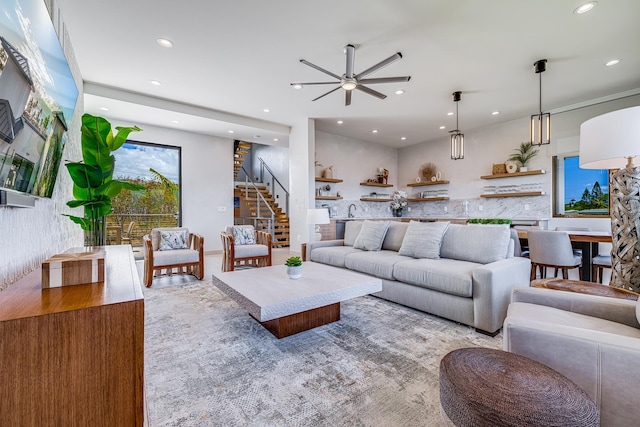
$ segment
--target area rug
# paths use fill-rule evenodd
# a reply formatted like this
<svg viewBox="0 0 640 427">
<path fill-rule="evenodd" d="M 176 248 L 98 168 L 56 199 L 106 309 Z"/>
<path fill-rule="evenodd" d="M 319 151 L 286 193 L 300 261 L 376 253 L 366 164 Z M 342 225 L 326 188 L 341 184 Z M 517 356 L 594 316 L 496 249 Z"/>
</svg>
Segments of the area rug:
<svg viewBox="0 0 640 427">
<path fill-rule="evenodd" d="M 145 289 L 145 376 L 147 413 L 149 426 L 440 426 L 438 382 L 438 369 L 441 358 L 450 351 L 464 347 L 501 348 L 501 334 L 492 338 L 477 333 L 471 328 L 370 296 L 357 298 L 342 303 L 341 319 L 337 322 L 279 340 L 215 287 L 211 281 L 194 281 L 185 284 Z"/>
</svg>

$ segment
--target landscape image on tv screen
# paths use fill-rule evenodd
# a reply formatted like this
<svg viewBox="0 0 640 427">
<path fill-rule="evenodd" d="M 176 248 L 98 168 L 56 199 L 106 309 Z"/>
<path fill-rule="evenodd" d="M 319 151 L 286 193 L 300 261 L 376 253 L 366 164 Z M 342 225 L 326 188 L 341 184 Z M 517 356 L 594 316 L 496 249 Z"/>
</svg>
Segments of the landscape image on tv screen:
<svg viewBox="0 0 640 427">
<path fill-rule="evenodd" d="M 43 197 L 51 197 L 61 161 L 67 133 L 78 95 L 78 91 L 43 0 L 2 0 L 0 7 L 0 188 L 8 189 Z"/>
</svg>

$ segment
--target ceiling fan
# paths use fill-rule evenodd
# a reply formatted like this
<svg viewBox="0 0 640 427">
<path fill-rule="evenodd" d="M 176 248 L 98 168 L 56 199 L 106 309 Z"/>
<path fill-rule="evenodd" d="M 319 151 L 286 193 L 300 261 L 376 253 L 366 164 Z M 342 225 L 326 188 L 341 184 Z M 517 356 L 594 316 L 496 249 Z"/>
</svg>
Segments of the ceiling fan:
<svg viewBox="0 0 640 427">
<path fill-rule="evenodd" d="M 346 73 L 341 76 L 335 74 L 304 59 L 300 59 L 300 62 L 337 79 L 340 82 L 319 82 L 297 83 L 290 83 L 293 87 L 299 89 L 306 85 L 315 85 L 334 84 L 338 83 L 337 87 L 312 100 L 315 101 L 341 88 L 345 90 L 345 106 L 351 105 L 352 90 L 356 89 L 380 99 L 386 99 L 385 95 L 364 85 L 371 84 L 405 82 L 410 80 L 410 76 L 395 77 L 373 78 L 365 79 L 366 76 L 402 58 L 402 54 L 398 52 L 386 59 L 357 74 L 354 71 L 355 49 L 354 45 L 349 44 L 344 47 L 346 58 Z"/>
</svg>

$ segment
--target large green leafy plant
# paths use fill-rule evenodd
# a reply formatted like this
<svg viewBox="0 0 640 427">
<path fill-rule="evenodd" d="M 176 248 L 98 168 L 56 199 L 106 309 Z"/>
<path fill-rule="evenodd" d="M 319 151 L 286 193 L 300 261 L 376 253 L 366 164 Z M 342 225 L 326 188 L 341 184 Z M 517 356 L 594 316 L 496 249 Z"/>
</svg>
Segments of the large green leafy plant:
<svg viewBox="0 0 640 427">
<path fill-rule="evenodd" d="M 73 182 L 73 195 L 75 199 L 66 203 L 71 208 L 84 207 L 84 217 L 66 215 L 74 222 L 80 225 L 87 233 L 87 244 L 92 245 L 103 245 L 105 240 L 106 224 L 106 216 L 113 212 L 111 199 L 123 190 L 142 190 L 146 187 L 124 181 L 112 179 L 115 163 L 115 158 L 112 153 L 122 146 L 131 132 L 142 130 L 136 126 L 130 127 L 116 127 L 117 134 L 112 133 L 111 125 L 105 118 L 84 114 L 82 118 L 81 137 L 82 161 L 65 163 Z"/>
</svg>

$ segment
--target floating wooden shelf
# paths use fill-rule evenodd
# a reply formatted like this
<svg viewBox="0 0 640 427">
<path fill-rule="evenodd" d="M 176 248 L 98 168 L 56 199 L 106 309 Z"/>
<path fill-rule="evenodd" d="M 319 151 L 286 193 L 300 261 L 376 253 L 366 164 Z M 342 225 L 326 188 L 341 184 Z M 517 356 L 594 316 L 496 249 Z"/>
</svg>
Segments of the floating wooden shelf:
<svg viewBox="0 0 640 427">
<path fill-rule="evenodd" d="M 449 180 L 441 180 L 439 181 L 431 181 L 415 183 L 410 183 L 406 185 L 409 187 L 416 187 L 433 185 L 448 184 L 449 184 Z"/>
<path fill-rule="evenodd" d="M 360 201 L 375 202 L 389 202 L 393 200 L 390 198 L 360 198 Z"/>
<path fill-rule="evenodd" d="M 544 170 L 531 170 L 533 171 L 519 172 L 500 174 L 495 174 L 491 175 L 481 176 L 481 179 L 490 179 L 507 178 L 519 176 L 535 175 L 544 174 L 547 172 Z"/>
<path fill-rule="evenodd" d="M 361 182 L 360 185 L 363 186 L 383 187 L 393 187 L 393 185 L 391 184 L 383 184 L 375 182 Z"/>
<path fill-rule="evenodd" d="M 519 192 L 517 193 L 507 193 L 485 194 L 481 194 L 482 199 L 483 198 L 496 198 L 517 197 L 540 196 L 545 195 L 545 193 L 543 192 Z"/>
<path fill-rule="evenodd" d="M 341 179 L 325 178 L 319 177 L 315 177 L 315 181 L 318 182 L 322 182 L 339 183 L 344 181 Z"/>
<path fill-rule="evenodd" d="M 339 200 L 343 199 L 343 197 L 335 196 L 316 196 L 315 199 L 318 200 Z"/>
<path fill-rule="evenodd" d="M 412 202 L 432 201 L 438 201 L 449 200 L 449 197 L 441 196 L 443 197 L 438 197 L 418 198 L 408 198 L 407 201 Z"/>
</svg>

